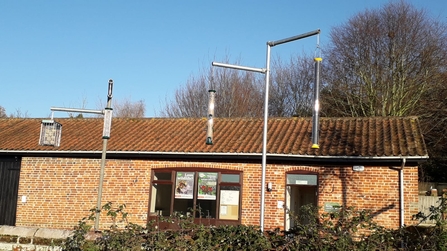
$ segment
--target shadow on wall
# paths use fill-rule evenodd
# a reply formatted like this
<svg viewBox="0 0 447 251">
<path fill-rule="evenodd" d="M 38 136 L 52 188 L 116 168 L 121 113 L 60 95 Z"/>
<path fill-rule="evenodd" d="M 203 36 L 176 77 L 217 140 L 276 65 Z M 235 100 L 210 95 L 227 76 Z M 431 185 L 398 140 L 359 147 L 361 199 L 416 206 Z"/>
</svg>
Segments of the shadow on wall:
<svg viewBox="0 0 447 251">
<path fill-rule="evenodd" d="M 385 212 L 395 208 L 397 206 L 394 204 L 394 203 L 387 206 L 383 207 L 380 209 L 376 211 L 371 213 L 372 216 L 375 217 Z"/>
<path fill-rule="evenodd" d="M 343 167 L 339 167 L 333 168 L 329 167 L 325 168 L 322 174 L 323 178 L 321 185 L 321 189 L 330 184 L 324 184 L 328 181 L 337 178 L 341 181 L 342 203 L 341 207 L 346 208 L 354 205 L 348 205 L 348 191 L 351 196 L 356 193 L 361 193 L 360 191 L 356 191 L 356 188 L 362 185 L 356 182 L 352 178 L 352 173 L 349 168 Z M 381 214 L 393 209 L 397 207 L 394 203 L 383 207 L 377 210 L 372 212 L 372 217 L 376 217 Z M 333 187 L 331 192 L 333 192 Z"/>
</svg>

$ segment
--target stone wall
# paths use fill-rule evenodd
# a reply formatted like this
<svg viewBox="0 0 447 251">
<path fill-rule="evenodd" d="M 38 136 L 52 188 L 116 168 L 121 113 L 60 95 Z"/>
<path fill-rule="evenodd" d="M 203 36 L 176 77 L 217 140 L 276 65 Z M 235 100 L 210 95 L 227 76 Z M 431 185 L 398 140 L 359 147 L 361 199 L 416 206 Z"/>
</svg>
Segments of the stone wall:
<svg viewBox="0 0 447 251">
<path fill-rule="evenodd" d="M 20 227 L 4 226 L 0 226 L 0 250 L 16 251 L 57 251 L 61 250 L 60 246 L 63 240 L 67 238 L 72 232 L 67 230 L 50 229 L 31 227 Z"/>
</svg>

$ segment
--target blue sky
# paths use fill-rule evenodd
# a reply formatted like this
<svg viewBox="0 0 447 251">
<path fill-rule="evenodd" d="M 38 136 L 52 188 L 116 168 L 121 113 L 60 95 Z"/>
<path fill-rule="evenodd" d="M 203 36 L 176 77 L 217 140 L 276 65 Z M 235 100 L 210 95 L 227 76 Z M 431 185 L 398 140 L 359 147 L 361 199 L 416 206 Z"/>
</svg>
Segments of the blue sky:
<svg viewBox="0 0 447 251">
<path fill-rule="evenodd" d="M 199 74 L 203 69 L 208 68 L 213 60 L 220 61 L 229 55 L 231 62 L 240 59 L 242 66 L 265 68 L 266 43 L 315 30 L 321 29 L 320 44 L 324 47 L 331 27 L 345 23 L 350 17 L 362 11 L 382 7 L 388 0 L 297 0 L 283 1 L 249 0 L 201 1 L 197 0 L 183 1 L 166 0 L 162 1 L 118 1 L 110 0 L 44 1 L 2 0 L 0 4 L 0 106 L 4 107 L 8 115 L 19 110 L 30 117 L 49 118 L 51 106 L 96 109 L 101 109 L 106 100 L 108 80 L 114 79 L 113 98 L 119 100 L 129 99 L 133 101 L 145 100 L 147 117 L 157 117 L 166 99 L 171 99 L 176 89 L 185 84 L 190 76 Z M 316 36 L 272 47 L 272 57 L 288 58 L 292 55 L 316 50 Z M 447 22 L 447 0 L 411 0 L 407 1 L 419 8 L 425 8 L 431 15 Z M 55 117 L 67 116 L 62 112 L 56 112 Z"/>
</svg>

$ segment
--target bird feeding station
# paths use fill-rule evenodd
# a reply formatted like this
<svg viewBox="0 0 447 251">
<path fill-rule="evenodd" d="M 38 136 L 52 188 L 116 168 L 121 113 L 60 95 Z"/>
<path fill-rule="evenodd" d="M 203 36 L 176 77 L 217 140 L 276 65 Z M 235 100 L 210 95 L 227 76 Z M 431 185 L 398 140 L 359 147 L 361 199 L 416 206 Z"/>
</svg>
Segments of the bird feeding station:
<svg viewBox="0 0 447 251">
<path fill-rule="evenodd" d="M 96 213 L 94 228 L 95 231 L 98 231 L 99 227 L 99 222 L 101 207 L 102 190 L 103 186 L 104 174 L 106 157 L 107 145 L 107 141 L 110 137 L 111 126 L 112 118 L 112 113 L 113 109 L 111 107 L 112 99 L 113 81 L 111 78 L 108 83 L 108 87 L 107 104 L 105 109 L 103 110 L 79 109 L 73 108 L 51 107 L 50 111 L 52 111 L 50 120 L 42 120 L 41 125 L 41 129 L 39 141 L 39 145 L 54 146 L 58 147 L 60 144 L 62 129 L 62 125 L 59 123 L 54 121 L 53 116 L 54 111 L 83 113 L 98 114 L 104 116 L 103 137 L 102 135 L 103 145 L 101 161 L 100 175 L 99 180 Z"/>
<path fill-rule="evenodd" d="M 271 41 L 267 42 L 266 63 L 266 68 L 255 68 L 222 63 L 212 62 L 212 66 L 215 66 L 261 73 L 265 74 L 265 90 L 264 113 L 263 139 L 262 156 L 261 200 L 260 207 L 260 227 L 262 232 L 264 229 L 264 217 L 265 191 L 268 186 L 266 186 L 266 154 L 267 150 L 268 110 L 269 89 L 270 67 L 270 55 L 271 47 L 316 35 L 318 35 L 317 44 L 317 49 L 319 46 L 319 39 L 320 29 L 299 35 L 275 41 Z M 318 120 L 318 113 L 319 105 L 318 100 L 314 102 L 314 120 L 312 140 L 312 148 L 319 148 L 318 143 L 318 124 L 314 122 Z M 316 85 L 319 85 L 319 68 L 321 60 L 316 60 Z M 315 94 L 315 98 L 318 99 L 318 94 Z M 319 91 L 317 87 L 315 91 Z"/>
<path fill-rule="evenodd" d="M 215 90 L 209 90 L 209 97 L 208 114 L 207 131 L 206 144 L 208 145 L 212 145 L 213 143 L 212 138 L 213 140 L 213 126 L 214 110 Z"/>
<path fill-rule="evenodd" d="M 56 122 L 52 119 L 48 120 L 42 120 L 39 141 L 39 145 L 48 146 L 53 146 L 58 147 L 60 146 L 60 142 L 62 130 L 62 124 Z"/>
</svg>

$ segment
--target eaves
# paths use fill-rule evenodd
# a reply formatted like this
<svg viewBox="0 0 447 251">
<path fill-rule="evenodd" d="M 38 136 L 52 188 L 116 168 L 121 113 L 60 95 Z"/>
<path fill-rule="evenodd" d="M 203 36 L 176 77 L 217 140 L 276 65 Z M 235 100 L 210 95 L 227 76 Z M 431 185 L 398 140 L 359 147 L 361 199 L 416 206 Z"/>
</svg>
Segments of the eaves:
<svg viewBox="0 0 447 251">
<path fill-rule="evenodd" d="M 271 154 L 267 153 L 266 157 L 268 163 L 273 163 L 277 162 L 286 163 L 293 163 L 321 165 L 347 165 L 360 164 L 364 165 L 387 164 L 399 164 L 405 159 L 407 165 L 417 165 L 428 160 L 429 155 L 421 156 L 330 156 L 308 155 L 280 154 Z M 156 152 L 134 151 L 106 151 L 107 158 L 122 159 L 141 159 L 184 160 L 219 161 L 226 161 L 233 162 L 238 161 L 261 162 L 262 153 L 220 153 L 198 152 Z M 0 156 L 40 157 L 61 157 L 84 158 L 101 158 L 102 151 L 56 151 L 12 150 L 0 150 Z"/>
</svg>

